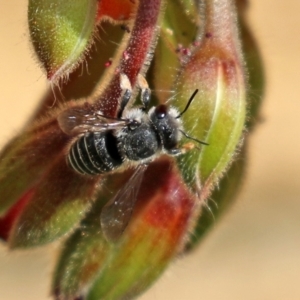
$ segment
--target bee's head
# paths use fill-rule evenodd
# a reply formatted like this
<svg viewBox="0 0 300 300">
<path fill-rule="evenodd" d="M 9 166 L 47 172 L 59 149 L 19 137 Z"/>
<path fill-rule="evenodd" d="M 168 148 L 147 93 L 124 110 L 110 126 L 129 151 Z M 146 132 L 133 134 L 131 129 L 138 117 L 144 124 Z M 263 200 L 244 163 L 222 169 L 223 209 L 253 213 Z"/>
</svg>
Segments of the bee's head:
<svg viewBox="0 0 300 300">
<path fill-rule="evenodd" d="M 178 148 L 178 143 L 180 140 L 182 134 L 187 138 L 192 140 L 200 144 L 208 145 L 207 143 L 190 136 L 183 130 L 182 125 L 181 117 L 188 109 L 198 91 L 199 90 L 195 90 L 188 101 L 183 111 L 179 113 L 174 107 L 169 107 L 165 105 L 159 105 L 150 109 L 148 115 L 157 133 L 160 137 L 162 145 L 164 150 L 170 154 L 176 155 L 180 152 Z"/>
<path fill-rule="evenodd" d="M 150 109 L 148 115 L 155 129 L 161 140 L 163 148 L 168 152 L 172 152 L 173 149 L 177 148 L 180 137 L 180 131 L 182 130 L 182 126 L 180 118 L 176 118 L 179 114 L 175 108 L 164 105 L 159 105 Z"/>
</svg>

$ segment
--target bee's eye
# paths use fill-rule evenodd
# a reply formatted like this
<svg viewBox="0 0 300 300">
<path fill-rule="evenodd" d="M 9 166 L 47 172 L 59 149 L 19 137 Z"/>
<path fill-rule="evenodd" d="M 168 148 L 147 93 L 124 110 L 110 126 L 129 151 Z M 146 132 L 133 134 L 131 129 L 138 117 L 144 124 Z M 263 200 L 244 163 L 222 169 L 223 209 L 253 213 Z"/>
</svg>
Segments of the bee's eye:
<svg viewBox="0 0 300 300">
<path fill-rule="evenodd" d="M 166 117 L 167 113 L 167 106 L 165 105 L 158 105 L 155 109 L 155 114 L 158 119 L 162 119 Z"/>
</svg>

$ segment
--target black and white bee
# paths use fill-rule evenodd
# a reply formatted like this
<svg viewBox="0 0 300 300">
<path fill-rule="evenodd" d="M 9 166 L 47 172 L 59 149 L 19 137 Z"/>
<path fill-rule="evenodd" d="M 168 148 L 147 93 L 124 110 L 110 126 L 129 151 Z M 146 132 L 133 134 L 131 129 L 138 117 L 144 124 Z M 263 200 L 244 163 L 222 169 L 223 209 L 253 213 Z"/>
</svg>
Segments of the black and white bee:
<svg viewBox="0 0 300 300">
<path fill-rule="evenodd" d="M 129 222 L 133 210 L 144 173 L 149 163 L 162 154 L 174 156 L 185 153 L 188 147 L 178 147 L 182 136 L 193 140 L 201 144 L 207 144 L 187 135 L 183 129 L 181 117 L 186 111 L 197 93 L 197 89 L 190 98 L 184 110 L 180 113 L 173 107 L 161 104 L 148 110 L 151 92 L 145 79 L 139 74 L 138 83 L 141 90 L 141 97 L 142 107 L 126 108 L 132 94 L 132 89 L 128 77 L 124 74 L 120 74 L 120 85 L 123 90 L 118 112 L 116 118 L 105 116 L 99 111 L 92 113 L 87 113 L 80 107 L 69 108 L 61 112 L 58 117 L 58 122 L 62 130 L 70 136 L 76 136 L 68 151 L 67 160 L 68 166 L 78 173 L 89 176 L 105 174 L 125 168 L 135 166 L 136 168 L 133 174 L 122 189 L 104 206 L 101 213 L 100 220 L 103 233 L 109 241 L 116 241 L 121 237 Z"/>
</svg>

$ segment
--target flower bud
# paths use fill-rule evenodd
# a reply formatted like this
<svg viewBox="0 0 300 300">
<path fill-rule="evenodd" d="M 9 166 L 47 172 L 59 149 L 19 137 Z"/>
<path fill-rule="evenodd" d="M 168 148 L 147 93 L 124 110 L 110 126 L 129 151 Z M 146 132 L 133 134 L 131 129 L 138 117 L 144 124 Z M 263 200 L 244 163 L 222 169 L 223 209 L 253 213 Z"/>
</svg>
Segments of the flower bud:
<svg viewBox="0 0 300 300">
<path fill-rule="evenodd" d="M 47 72 L 47 76 L 52 82 L 56 82 L 62 77 L 66 76 L 75 69 L 83 58 L 84 53 L 91 46 L 91 39 L 94 31 L 96 19 L 98 1 L 94 0 L 68 0 L 64 1 L 56 0 L 29 0 L 28 12 L 29 28 L 30 34 L 35 51 L 40 61 Z"/>
<path fill-rule="evenodd" d="M 66 166 L 65 149 L 69 139 L 58 126 L 56 119 L 53 115 L 47 120 L 35 124 L 32 128 L 13 140 L 1 155 L 0 174 L 0 192 L 1 196 L 0 205 L 2 215 L 0 221 L 2 239 L 8 239 L 10 248 L 26 248 L 51 242 L 66 233 L 78 223 L 84 213 L 88 208 L 99 178 L 83 178 Z"/>
<path fill-rule="evenodd" d="M 194 200 L 184 185 L 173 163 L 165 159 L 161 159 L 149 166 L 145 174 L 137 196 L 137 202 L 132 216 L 128 226 L 119 240 L 114 242 L 109 242 L 101 235 L 99 218 L 102 204 L 112 197 L 111 191 L 123 186 L 124 180 L 129 174 L 114 175 L 104 184 L 107 188 L 98 199 L 90 213 L 70 239 L 60 258 L 60 262 L 57 268 L 53 287 L 53 291 L 59 299 L 71 299 L 84 295 L 88 300 L 101 299 L 121 299 L 134 297 L 148 287 L 157 278 L 170 262 L 183 247 L 194 204 Z M 86 292 L 88 286 L 90 291 Z"/>
<path fill-rule="evenodd" d="M 209 207 L 209 209 L 203 209 L 194 229 L 190 234 L 190 238 L 186 248 L 187 250 L 191 250 L 199 244 L 205 234 L 210 230 L 217 219 L 223 215 L 225 211 L 229 209 L 236 199 L 240 189 L 244 180 L 247 163 L 247 149 L 248 144 L 246 140 L 240 151 L 224 177 L 220 181 L 217 189 L 214 189 L 210 198 L 214 201 Z M 262 62 L 258 48 L 250 29 L 245 20 L 246 16 L 245 14 L 246 4 L 245 0 L 237 0 L 238 19 L 241 31 L 241 41 L 246 64 L 248 68 L 248 87 L 247 91 L 248 113 L 249 114 L 246 125 L 248 132 L 253 128 L 258 118 L 260 104 L 263 97 L 264 83 L 264 78 Z M 249 134 L 246 137 L 248 140 Z"/>
<path fill-rule="evenodd" d="M 219 203 L 228 206 L 241 180 L 244 164 L 232 164 L 229 173 L 230 181 L 219 181 L 236 156 L 242 139 L 245 120 L 246 92 L 244 65 L 238 38 L 235 11 L 231 0 L 206 0 L 203 4 L 205 19 L 199 22 L 195 8 L 195 2 L 180 0 L 167 2 L 167 10 L 162 29 L 162 38 L 158 45 L 152 77 L 157 88 L 169 89 L 176 77 L 176 99 L 172 102 L 182 113 L 184 131 L 182 139 L 183 149 L 189 150 L 175 161 L 163 156 L 150 163 L 139 185 L 134 185 L 130 179 L 132 170 L 98 176 L 83 176 L 76 173 L 66 163 L 66 156 L 71 141 L 79 136 L 62 132 L 57 120 L 61 107 L 57 104 L 57 109 L 29 128 L 12 141 L 1 155 L 0 168 L 0 188 L 2 216 L 0 234 L 7 238 L 12 248 L 37 246 L 54 240 L 66 234 L 70 234 L 63 248 L 54 276 L 52 293 L 58 300 L 83 299 L 91 300 L 104 299 L 132 299 L 151 285 L 170 263 L 185 247 L 192 248 L 211 224 L 204 212 L 199 219 L 199 213 L 218 182 L 225 190 L 213 194 Z M 118 21 L 134 16 L 135 20 L 129 36 L 125 36 L 104 79 L 100 90 L 85 101 L 70 102 L 66 105 L 76 105 L 99 111 L 109 118 L 115 118 L 123 91 L 120 86 L 120 73 L 126 74 L 134 90 L 138 74 L 145 74 L 153 54 L 163 1 L 159 0 L 139 0 L 136 12 L 132 1 L 73 2 L 69 8 L 69 2 L 60 3 L 51 1 L 53 7 L 48 3 L 30 0 L 29 11 L 32 40 L 52 82 L 71 71 L 82 58 L 82 54 L 88 47 L 95 23 L 107 16 Z M 130 197 L 126 198 L 135 207 L 128 224 L 118 238 L 112 241 L 109 237 L 109 225 L 102 232 L 104 205 L 127 186 L 128 181 L 131 185 Z M 67 15 L 79 29 L 68 41 L 68 31 L 73 29 L 72 22 L 65 24 L 64 19 Z M 58 38 L 51 41 L 48 37 L 50 29 L 58 24 Z M 197 88 L 198 93 L 186 111 L 188 100 Z M 200 35 L 194 39 L 196 26 L 203 23 Z M 186 247 L 189 233 L 196 237 Z M 43 20 L 44 12 L 50 19 Z M 164 97 L 160 95 L 158 100 L 165 101 Z M 57 12 L 49 12 L 54 6 Z M 119 210 L 122 214 L 126 215 L 126 210 Z M 92 13 L 97 7 L 98 15 Z M 201 141 L 210 144 L 202 146 Z M 119 219 L 109 216 L 115 222 Z"/>
<path fill-rule="evenodd" d="M 197 148 L 178 158 L 181 171 L 186 182 L 199 197 L 200 204 L 209 197 L 213 187 L 217 184 L 222 175 L 227 169 L 234 157 L 241 140 L 245 119 L 246 96 L 245 77 L 240 47 L 237 32 L 235 11 L 231 1 L 212 0 L 214 1 L 206 1 L 205 12 L 206 17 L 203 37 L 200 46 L 195 49 L 190 58 L 182 68 L 179 78 L 178 91 L 181 95 L 175 101 L 182 111 L 189 98 L 196 89 L 200 90 L 188 110 L 182 117 L 186 132 L 192 137 L 209 144 L 208 146 L 201 146 L 201 152 Z"/>
</svg>

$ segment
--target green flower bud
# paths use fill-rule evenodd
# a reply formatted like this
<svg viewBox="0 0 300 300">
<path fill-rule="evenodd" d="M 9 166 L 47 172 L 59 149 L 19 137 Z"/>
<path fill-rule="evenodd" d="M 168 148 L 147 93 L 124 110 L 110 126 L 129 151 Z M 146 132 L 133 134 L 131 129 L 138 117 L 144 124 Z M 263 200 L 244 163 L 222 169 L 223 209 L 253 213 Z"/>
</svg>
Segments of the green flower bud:
<svg viewBox="0 0 300 300">
<path fill-rule="evenodd" d="M 226 174 L 220 181 L 217 189 L 214 189 L 210 198 L 214 201 L 209 207 L 209 209 L 203 209 L 194 229 L 191 233 L 189 242 L 186 246 L 186 250 L 191 250 L 199 244 L 205 234 L 210 230 L 217 219 L 223 215 L 225 211 L 229 209 L 236 199 L 240 190 L 244 180 L 247 163 L 247 144 L 246 140 L 240 152 L 235 160 Z M 247 97 L 249 116 L 247 119 L 246 127 L 249 132 L 255 124 L 255 122 L 258 118 L 260 104 L 263 97 L 264 89 L 264 75 L 262 61 L 257 45 L 249 27 L 246 22 L 245 17 L 245 1 L 237 0 L 238 18 L 241 30 L 241 39 L 244 56 L 248 71 L 248 82 Z M 247 140 L 249 134 L 246 137 Z"/>
<path fill-rule="evenodd" d="M 208 198 L 212 190 L 228 167 L 236 154 L 236 150 L 241 141 L 245 121 L 246 93 L 245 78 L 240 46 L 237 33 L 235 10 L 231 2 L 215 0 L 206 2 L 205 13 L 206 17 L 204 33 L 200 46 L 195 49 L 187 63 L 183 66 L 180 76 L 177 90 L 180 95 L 175 101 L 182 111 L 193 91 L 198 89 L 199 91 L 189 109 L 182 117 L 186 133 L 197 139 L 208 143 L 208 146 L 202 146 L 200 153 L 197 148 L 178 158 L 178 160 L 184 179 L 199 197 L 200 204 Z"/>
<path fill-rule="evenodd" d="M 77 67 L 79 63 L 83 58 L 84 53 L 88 50 L 90 45 L 95 26 L 98 0 L 68 0 L 64 1 L 54 0 L 29 0 L 28 12 L 29 28 L 31 38 L 36 53 L 47 73 L 47 77 L 53 82 L 57 82 L 60 78 L 65 77 Z"/>
</svg>

